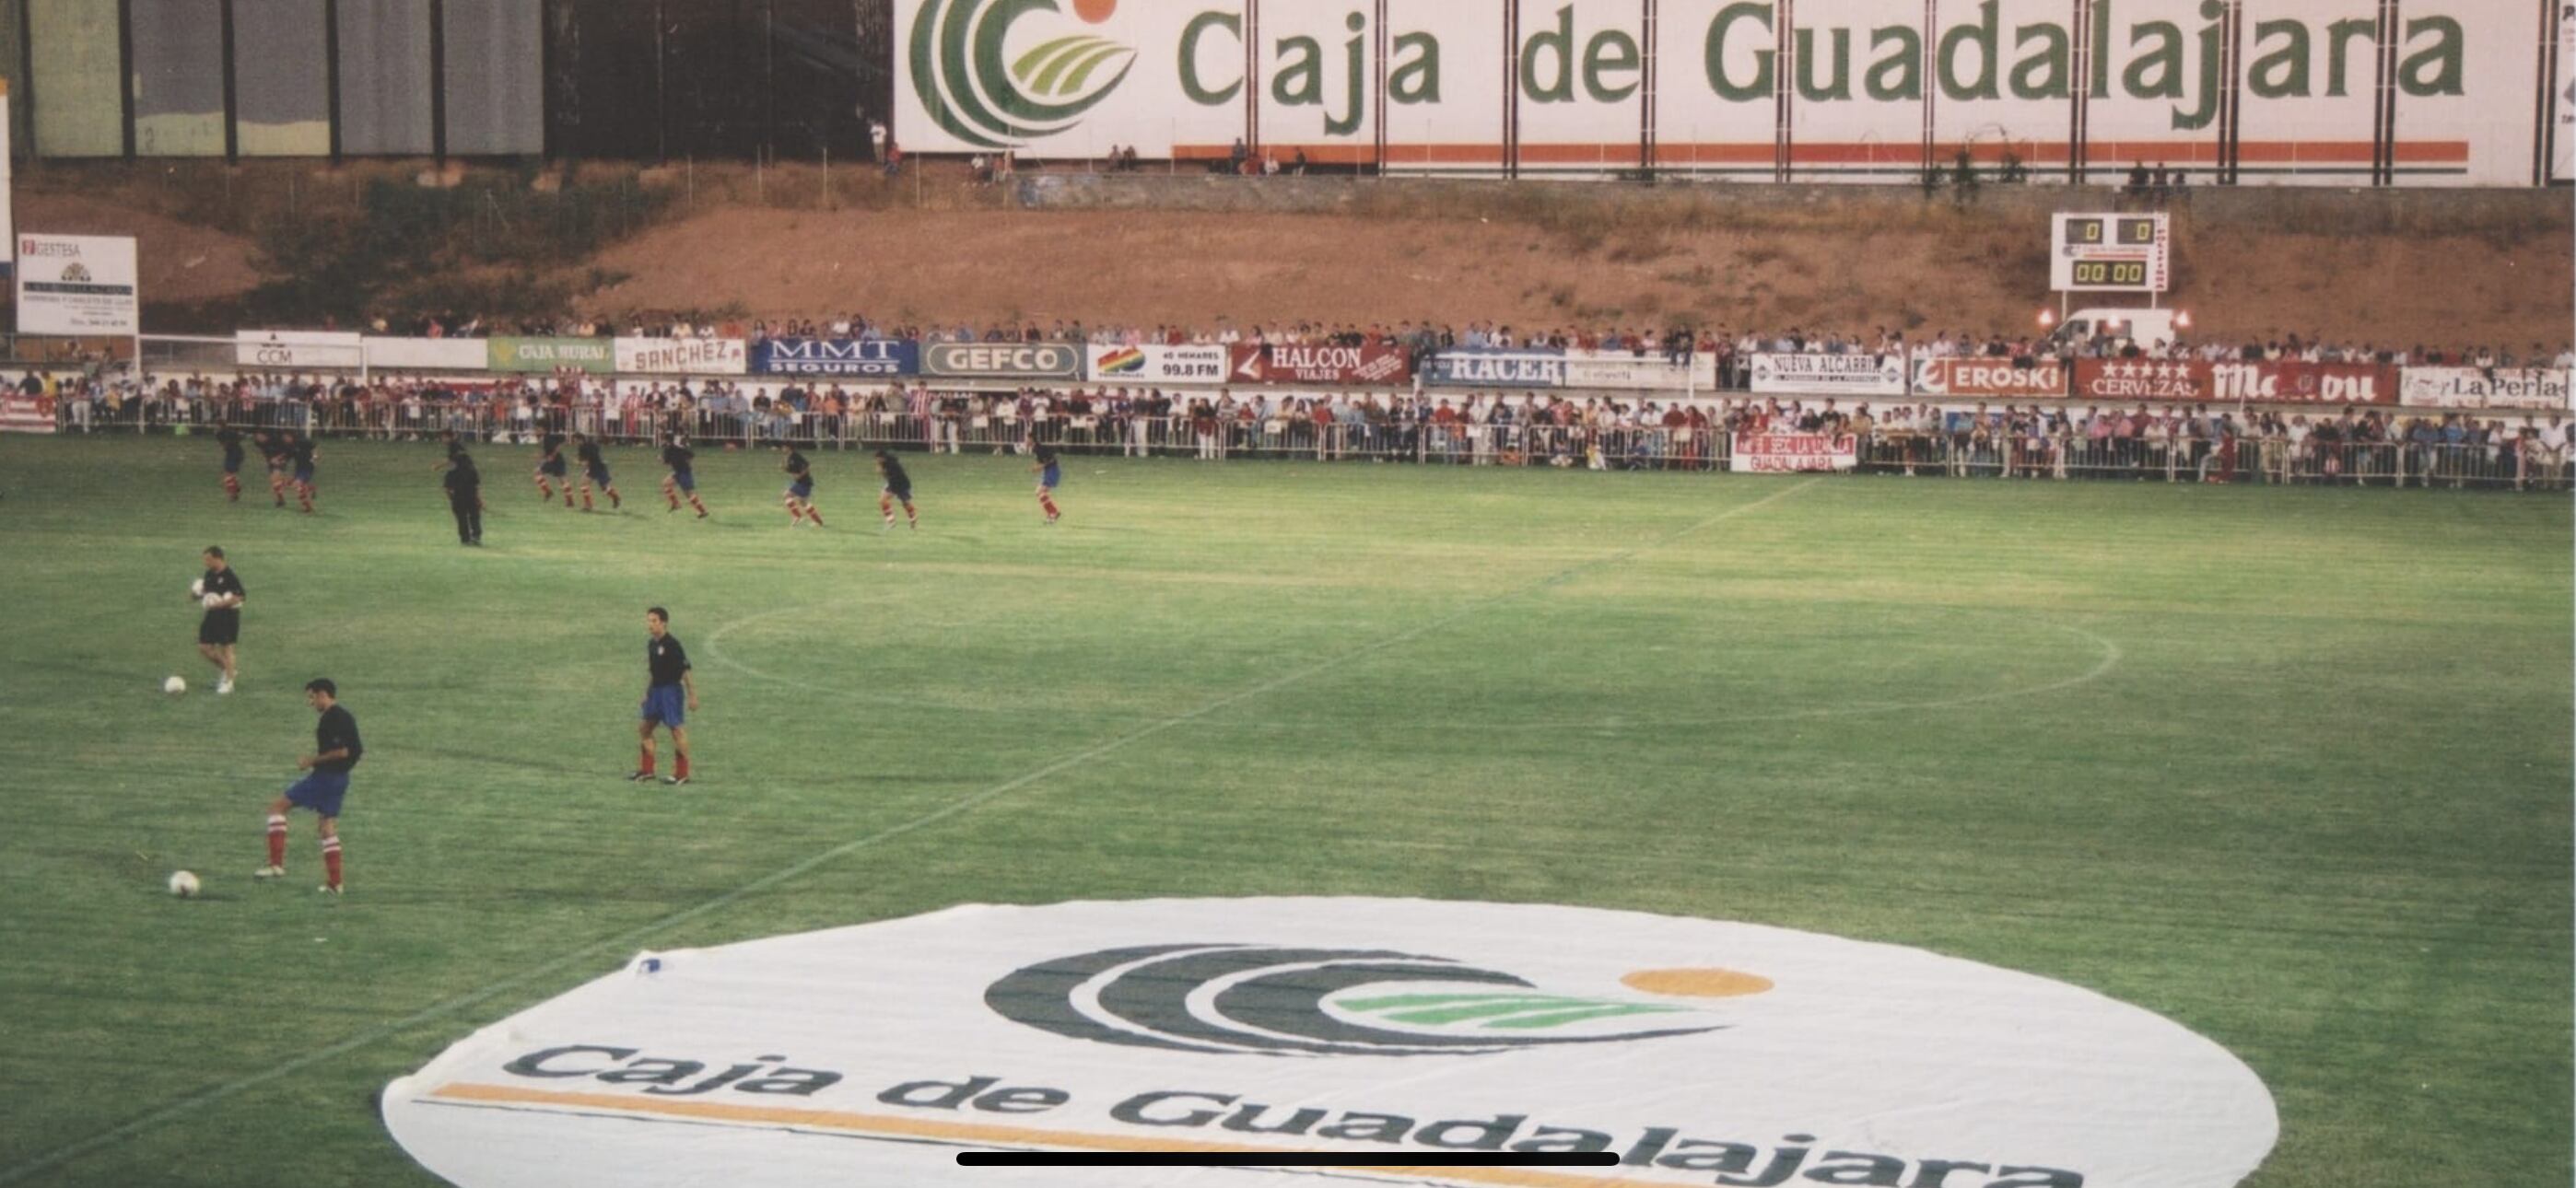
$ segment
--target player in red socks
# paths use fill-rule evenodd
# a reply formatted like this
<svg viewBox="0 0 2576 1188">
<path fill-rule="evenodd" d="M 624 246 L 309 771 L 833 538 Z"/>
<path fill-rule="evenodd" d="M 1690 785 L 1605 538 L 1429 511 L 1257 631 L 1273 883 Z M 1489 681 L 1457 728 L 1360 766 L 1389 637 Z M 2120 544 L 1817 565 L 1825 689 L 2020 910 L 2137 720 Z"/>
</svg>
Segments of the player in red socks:
<svg viewBox="0 0 2576 1188">
<path fill-rule="evenodd" d="M 656 771 L 655 728 L 666 725 L 674 741 L 675 771 L 663 781 L 673 786 L 690 783 L 691 772 L 685 716 L 699 708 L 688 660 L 679 641 L 668 633 L 668 611 L 658 606 L 647 610 L 648 646 L 648 686 L 641 707 L 638 733 L 641 744 L 640 767 L 628 778 L 639 783 L 653 779 Z"/>
<path fill-rule="evenodd" d="M 1055 524 L 1062 513 L 1051 497 L 1054 489 L 1061 484 L 1061 472 L 1056 452 L 1051 446 L 1038 440 L 1032 435 L 1030 448 L 1037 461 L 1033 468 L 1040 476 L 1036 494 L 1047 524 Z"/>
<path fill-rule="evenodd" d="M 241 489 L 238 473 L 244 459 L 241 431 L 226 423 L 217 432 L 216 439 L 223 451 L 223 475 L 222 484 L 229 502 L 238 502 Z"/>
<path fill-rule="evenodd" d="M 327 882 L 318 891 L 335 896 L 343 892 L 343 854 L 336 827 L 352 769 L 364 754 L 354 717 L 337 702 L 336 684 L 327 678 L 316 678 L 305 685 L 308 704 L 320 714 L 316 729 L 316 753 L 298 758 L 298 767 L 309 772 L 269 805 L 266 830 L 267 862 L 253 876 L 259 879 L 283 877 L 287 840 L 287 813 L 298 806 L 316 813 Z"/>
<path fill-rule="evenodd" d="M 676 513 L 684 496 L 696 512 L 697 518 L 709 518 L 708 510 L 696 492 L 693 471 L 694 451 L 688 447 L 685 437 L 675 432 L 668 439 L 662 453 L 662 459 L 669 472 L 661 487 L 668 503 L 668 511 Z"/>
<path fill-rule="evenodd" d="M 292 467 L 292 481 L 303 513 L 310 514 L 315 511 L 314 499 L 316 491 L 316 443 L 308 436 L 289 431 L 285 434 L 287 455 Z"/>
<path fill-rule="evenodd" d="M 918 516 L 915 508 L 910 480 L 901 464 L 888 450 L 879 449 L 874 455 L 884 483 L 879 500 L 884 529 L 890 529 L 894 524 L 894 506 L 900 502 L 910 527 L 917 531 Z"/>
<path fill-rule="evenodd" d="M 284 438 L 276 432 L 263 430 L 257 434 L 256 441 L 267 464 L 269 475 L 269 485 L 276 508 L 284 508 L 289 460 L 288 447 Z"/>
<path fill-rule="evenodd" d="M 783 502 L 791 514 L 791 529 L 808 517 L 818 528 L 825 525 L 812 500 L 814 486 L 810 465 L 800 451 L 791 445 L 782 467 L 792 478 L 783 496 Z"/>
<path fill-rule="evenodd" d="M 609 470 L 603 459 L 599 444 L 582 434 L 575 434 L 577 456 L 584 469 L 581 491 L 583 511 L 593 511 L 592 487 L 596 485 L 612 502 L 612 511 L 622 507 L 622 499 L 613 484 Z"/>
<path fill-rule="evenodd" d="M 554 492 L 549 480 L 563 484 L 564 505 L 569 509 L 573 504 L 573 485 L 567 476 L 566 464 L 561 452 L 566 440 L 562 434 L 549 429 L 540 439 L 540 460 L 535 472 L 535 482 L 539 489 L 541 501 L 551 501 Z"/>
</svg>

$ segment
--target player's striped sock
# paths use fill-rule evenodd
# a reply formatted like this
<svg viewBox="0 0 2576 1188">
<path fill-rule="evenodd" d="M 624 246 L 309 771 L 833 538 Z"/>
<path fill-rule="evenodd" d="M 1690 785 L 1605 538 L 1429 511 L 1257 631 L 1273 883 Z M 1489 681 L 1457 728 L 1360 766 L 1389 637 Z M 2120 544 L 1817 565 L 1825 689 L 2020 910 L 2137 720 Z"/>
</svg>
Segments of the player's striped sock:
<svg viewBox="0 0 2576 1188">
<path fill-rule="evenodd" d="M 550 483 L 541 477 L 536 481 L 540 491 L 541 501 L 551 501 L 553 491 Z"/>
<path fill-rule="evenodd" d="M 824 526 L 824 522 L 817 509 L 810 506 L 806 508 L 806 515 L 819 527 Z"/>
<path fill-rule="evenodd" d="M 688 779 L 690 775 L 690 762 L 686 752 L 677 754 L 674 772 L 675 778 L 683 780 Z"/>
<path fill-rule="evenodd" d="M 268 861 L 267 865 L 274 867 L 282 866 L 287 846 L 288 823 L 285 815 L 273 814 L 268 817 L 266 838 Z"/>
<path fill-rule="evenodd" d="M 336 835 L 323 840 L 322 851 L 328 886 L 334 889 L 340 888 L 343 882 L 342 871 L 342 850 L 340 842 Z"/>
<path fill-rule="evenodd" d="M 1040 501 L 1047 518 L 1054 519 L 1061 515 L 1057 505 L 1052 501 L 1051 497 L 1041 496 Z"/>
<path fill-rule="evenodd" d="M 656 752 L 652 746 L 647 745 L 641 748 L 641 754 L 639 770 L 643 775 L 652 775 L 656 769 Z"/>
<path fill-rule="evenodd" d="M 227 474 L 222 482 L 229 500 L 237 501 L 240 493 L 240 485 L 238 479 L 231 475 Z"/>
<path fill-rule="evenodd" d="M 708 515 L 707 509 L 700 499 L 693 492 L 689 497 L 689 502 L 701 518 Z"/>
<path fill-rule="evenodd" d="M 612 486 L 608 486 L 604 490 L 612 502 L 612 509 L 614 510 L 622 507 L 622 499 L 618 491 Z"/>
<path fill-rule="evenodd" d="M 589 487 L 585 485 L 581 492 L 581 502 L 584 510 L 593 510 L 594 504 Z M 569 506 L 569 499 L 566 504 Z"/>
</svg>

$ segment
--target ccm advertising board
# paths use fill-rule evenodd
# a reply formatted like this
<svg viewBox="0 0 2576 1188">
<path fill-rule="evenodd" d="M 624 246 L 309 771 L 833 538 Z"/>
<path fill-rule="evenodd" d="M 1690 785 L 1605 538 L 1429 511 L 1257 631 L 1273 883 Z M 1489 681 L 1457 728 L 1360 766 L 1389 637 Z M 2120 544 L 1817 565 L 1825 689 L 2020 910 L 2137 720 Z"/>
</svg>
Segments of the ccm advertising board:
<svg viewBox="0 0 2576 1188">
<path fill-rule="evenodd" d="M 97 237 L 28 233 L 17 236 L 16 290 L 18 329 L 24 333 L 131 337 L 140 333 L 136 240 L 130 237 Z"/>
<path fill-rule="evenodd" d="M 732 1183 L 930 1188 L 1297 1188 L 1327 1168 L 959 1167 L 959 1150 L 1338 1155 L 1371 1164 L 1337 1173 L 1360 1182 L 1488 1188 L 1876 1185 L 1921 1188 L 2231 1188 L 2256 1169 L 2277 1138 L 2276 1110 L 2259 1077 L 2226 1049 L 2157 1014 L 2065 983 L 1915 949 L 1766 926 L 1561 906 L 1384 899 L 1168 900 L 958 907 L 925 916 L 634 958 L 627 966 L 470 1035 L 380 1095 L 388 1131 L 426 1169 L 461 1188 L 548 1188 L 572 1182 L 646 1188 Z M 1615 1168 L 1433 1167 L 1412 1161 L 1462 1152 L 1607 1154 Z"/>
<path fill-rule="evenodd" d="M 2562 108 L 2541 98 L 2555 32 L 2534 0 L 2410 0 L 2384 22 L 2366 0 L 1661 0 L 1645 3 L 1236 0 L 895 0 L 897 139 L 911 150 L 966 153 L 1016 148 L 1041 157 L 1099 157 L 1118 144 L 1155 158 L 1223 158 L 1238 137 L 1260 152 L 1407 171 L 1605 175 L 1640 168 L 1782 180 L 1911 181 L 1964 147 L 1990 167 L 2010 151 L 2037 174 L 2115 181 L 2138 161 L 2246 182 L 2531 185 L 2550 165 L 2539 153 Z"/>
</svg>

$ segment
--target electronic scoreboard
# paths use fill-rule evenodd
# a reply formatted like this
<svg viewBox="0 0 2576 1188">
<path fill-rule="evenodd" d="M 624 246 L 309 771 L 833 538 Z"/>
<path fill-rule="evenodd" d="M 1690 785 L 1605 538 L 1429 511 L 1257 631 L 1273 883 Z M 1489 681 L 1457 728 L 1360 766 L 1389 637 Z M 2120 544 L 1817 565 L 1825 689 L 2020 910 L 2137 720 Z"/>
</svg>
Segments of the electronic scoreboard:
<svg viewBox="0 0 2576 1188">
<path fill-rule="evenodd" d="M 2168 214 L 2161 213 L 2054 214 L 2051 259 L 2051 289 L 2061 292 L 2121 292 L 2162 293 L 2168 289 L 2170 242 Z"/>
</svg>

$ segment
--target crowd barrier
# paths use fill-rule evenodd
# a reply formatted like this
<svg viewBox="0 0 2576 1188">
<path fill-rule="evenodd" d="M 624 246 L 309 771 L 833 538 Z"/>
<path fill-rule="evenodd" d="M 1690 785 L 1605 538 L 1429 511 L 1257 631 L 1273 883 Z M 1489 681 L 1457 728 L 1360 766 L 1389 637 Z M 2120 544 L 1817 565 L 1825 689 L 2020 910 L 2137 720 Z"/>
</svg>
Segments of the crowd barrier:
<svg viewBox="0 0 2576 1188">
<path fill-rule="evenodd" d="M 645 447 L 675 429 L 699 444 L 759 448 L 790 444 L 814 450 L 894 449 L 953 453 L 1018 451 L 1034 438 L 1068 453 L 1213 460 L 1266 459 L 1683 471 L 1841 470 L 1920 477 L 2564 489 L 2570 484 L 2570 450 L 2548 451 L 2536 437 L 2481 444 L 2292 440 L 2283 436 L 2097 439 L 1878 429 L 1856 439 L 1794 434 L 1739 435 L 1720 428 L 1603 425 L 1475 424 L 1392 418 L 1226 420 L 1186 416 L 1055 415 L 1026 419 L 1004 412 L 863 409 L 842 414 L 759 414 L 695 409 L 673 413 L 641 406 L 529 406 L 476 401 L 405 401 L 370 404 L 152 399 L 97 405 L 71 401 L 56 410 L 59 431 L 78 433 L 207 433 L 223 423 L 246 429 L 291 429 L 325 438 L 426 440 L 450 429 L 469 441 L 532 444 L 547 432 L 586 434 L 611 445 Z"/>
<path fill-rule="evenodd" d="M 358 376 L 421 372 L 474 377 L 473 385 L 569 374 L 672 382 L 711 378 L 772 389 L 789 385 L 870 385 L 923 380 L 937 387 L 1183 386 L 1416 388 L 1455 398 L 1478 392 L 1597 394 L 1639 402 L 1746 392 L 1785 399 L 1888 403 L 1906 400 L 2184 405 L 2218 403 L 2399 407 L 2514 414 L 2576 411 L 2576 368 L 2537 361 L 2528 366 L 2469 366 L 2256 359 L 2173 359 L 1938 354 L 1923 346 L 1900 351 L 1742 350 L 1733 345 L 1670 350 L 1293 344 L 1100 345 L 1063 342 L 919 342 L 899 339 L 559 337 L 413 339 L 331 332 L 244 330 L 231 339 L 146 337 L 143 369 L 152 376 L 255 374 Z"/>
</svg>

